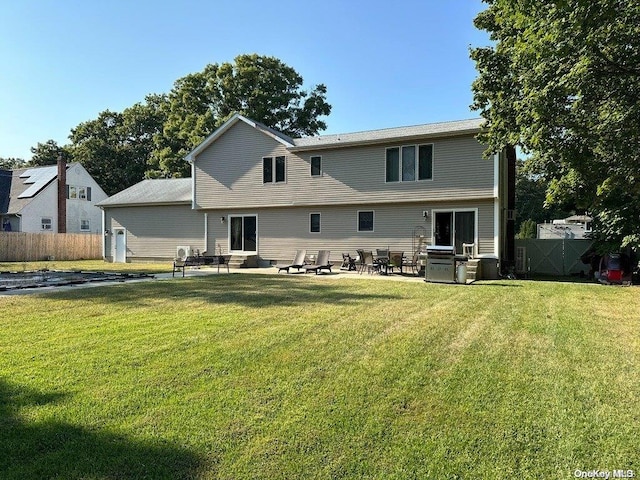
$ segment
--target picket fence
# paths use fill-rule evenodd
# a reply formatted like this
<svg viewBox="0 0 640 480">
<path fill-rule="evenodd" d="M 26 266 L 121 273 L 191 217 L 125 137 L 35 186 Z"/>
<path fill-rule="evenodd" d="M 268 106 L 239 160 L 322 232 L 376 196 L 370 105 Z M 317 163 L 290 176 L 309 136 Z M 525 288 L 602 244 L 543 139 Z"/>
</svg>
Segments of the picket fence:
<svg viewBox="0 0 640 480">
<path fill-rule="evenodd" d="M 102 259 L 102 236 L 98 234 L 84 234 L 70 233 L 64 234 L 50 233 L 0 232 L 0 262 L 19 262 L 49 260 L 69 260 Z"/>
</svg>

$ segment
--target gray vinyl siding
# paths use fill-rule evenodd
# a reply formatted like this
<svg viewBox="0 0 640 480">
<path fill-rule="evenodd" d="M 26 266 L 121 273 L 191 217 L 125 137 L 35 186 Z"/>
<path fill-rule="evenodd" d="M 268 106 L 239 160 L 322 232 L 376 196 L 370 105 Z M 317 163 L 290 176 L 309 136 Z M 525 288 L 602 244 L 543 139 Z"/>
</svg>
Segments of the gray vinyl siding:
<svg viewBox="0 0 640 480">
<path fill-rule="evenodd" d="M 219 205 L 231 208 L 257 208 L 267 206 L 321 206 L 355 204 L 386 203 L 492 198 L 494 194 L 494 162 L 482 158 L 484 147 L 471 136 L 450 137 L 403 142 L 390 142 L 382 144 L 291 153 L 286 147 L 243 122 L 238 122 L 206 149 L 198 155 L 194 163 L 195 177 L 195 208 L 214 208 Z M 433 144 L 433 180 L 387 183 L 385 178 L 386 152 L 388 146 Z M 286 182 L 263 184 L 262 169 L 262 157 L 286 155 Z M 322 157 L 322 176 L 312 177 L 310 173 L 310 157 L 318 155 Z"/>
<path fill-rule="evenodd" d="M 163 258 L 168 259 L 175 258 L 177 246 L 190 246 L 204 251 L 204 215 L 200 212 L 192 210 L 190 205 L 160 205 L 156 206 L 138 206 L 105 208 L 105 228 L 112 232 L 116 228 L 126 228 L 126 234 L 127 260 Z M 106 255 L 110 260 L 113 253 L 112 248 L 111 236 L 106 236 L 105 240 L 106 244 Z"/>
<path fill-rule="evenodd" d="M 477 202 L 457 202 L 415 203 L 397 205 L 375 204 L 362 205 L 271 208 L 232 210 L 217 210 L 209 212 L 209 239 L 210 250 L 215 244 L 215 253 L 228 253 L 228 222 L 222 224 L 219 218 L 231 215 L 256 215 L 258 219 L 258 256 L 265 261 L 291 261 L 297 249 L 305 248 L 310 254 L 322 249 L 331 249 L 331 262 L 340 263 L 342 251 L 355 255 L 357 249 L 389 248 L 411 254 L 413 250 L 413 232 L 416 227 L 425 227 L 427 234 L 426 244 L 431 243 L 433 214 L 426 219 L 422 215 L 423 210 L 442 209 L 478 209 L 478 255 L 494 255 L 494 204 L 491 199 Z M 357 211 L 374 210 L 374 232 L 357 232 Z M 309 213 L 321 213 L 321 233 L 310 233 Z"/>
</svg>

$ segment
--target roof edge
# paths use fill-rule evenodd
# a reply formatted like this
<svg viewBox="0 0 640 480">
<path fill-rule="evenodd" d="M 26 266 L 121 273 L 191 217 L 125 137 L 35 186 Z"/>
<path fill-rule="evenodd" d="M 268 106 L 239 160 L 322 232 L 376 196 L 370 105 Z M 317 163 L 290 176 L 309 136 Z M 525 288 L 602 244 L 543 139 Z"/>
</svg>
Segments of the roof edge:
<svg viewBox="0 0 640 480">
<path fill-rule="evenodd" d="M 195 157 L 212 144 L 219 137 L 239 121 L 243 122 L 257 130 L 272 138 L 286 147 L 290 148 L 294 146 L 293 140 L 287 140 L 285 135 L 256 121 L 250 119 L 238 113 L 234 113 L 233 115 L 197 146 L 189 153 L 185 156 L 185 160 L 192 164 L 195 161 Z"/>
</svg>

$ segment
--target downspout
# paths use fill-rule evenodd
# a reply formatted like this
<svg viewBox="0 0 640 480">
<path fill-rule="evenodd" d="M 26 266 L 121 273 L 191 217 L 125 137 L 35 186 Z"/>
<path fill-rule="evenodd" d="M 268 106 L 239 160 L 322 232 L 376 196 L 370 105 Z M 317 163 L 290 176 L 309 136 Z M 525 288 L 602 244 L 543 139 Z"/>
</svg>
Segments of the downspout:
<svg viewBox="0 0 640 480">
<path fill-rule="evenodd" d="M 207 255 L 209 253 L 208 250 L 208 213 L 205 212 L 204 215 L 204 251 Z"/>
</svg>

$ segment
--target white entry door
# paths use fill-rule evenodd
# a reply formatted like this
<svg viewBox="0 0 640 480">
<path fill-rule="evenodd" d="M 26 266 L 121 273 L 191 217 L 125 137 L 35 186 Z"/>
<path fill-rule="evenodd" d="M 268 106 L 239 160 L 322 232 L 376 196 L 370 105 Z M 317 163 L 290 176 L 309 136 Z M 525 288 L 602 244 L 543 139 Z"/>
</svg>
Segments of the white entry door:
<svg viewBox="0 0 640 480">
<path fill-rule="evenodd" d="M 126 263 L 126 237 L 124 229 L 114 229 L 115 244 L 114 249 L 115 249 L 114 256 L 114 261 L 117 263 Z"/>
</svg>

